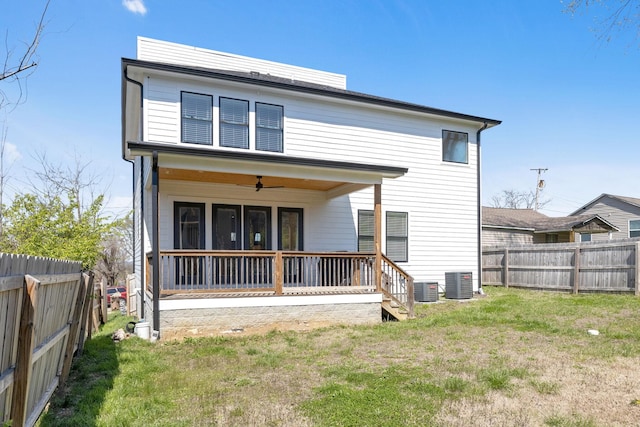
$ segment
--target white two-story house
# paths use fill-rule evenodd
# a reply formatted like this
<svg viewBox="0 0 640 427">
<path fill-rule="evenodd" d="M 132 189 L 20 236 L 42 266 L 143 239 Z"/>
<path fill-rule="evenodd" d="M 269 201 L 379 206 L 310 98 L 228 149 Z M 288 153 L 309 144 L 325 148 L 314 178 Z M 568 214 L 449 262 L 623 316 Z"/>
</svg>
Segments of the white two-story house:
<svg viewBox="0 0 640 427">
<path fill-rule="evenodd" d="M 132 163 L 134 181 L 135 273 L 143 297 L 139 313 L 163 337 L 209 334 L 272 327 L 286 328 L 327 324 L 380 322 L 383 315 L 401 319 L 412 314 L 414 282 L 444 282 L 445 272 L 472 272 L 474 290 L 478 289 L 480 257 L 480 138 L 483 131 L 501 123 L 497 120 L 433 108 L 348 90 L 343 75 L 145 38 L 138 38 L 137 59 L 122 59 L 122 158 Z"/>
</svg>

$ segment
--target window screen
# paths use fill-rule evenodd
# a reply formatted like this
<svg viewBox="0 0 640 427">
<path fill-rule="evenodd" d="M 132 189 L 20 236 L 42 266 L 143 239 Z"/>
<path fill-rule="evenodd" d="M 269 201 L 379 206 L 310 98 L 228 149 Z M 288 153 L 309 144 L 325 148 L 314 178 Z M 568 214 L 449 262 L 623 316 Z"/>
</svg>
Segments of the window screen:
<svg viewBox="0 0 640 427">
<path fill-rule="evenodd" d="M 185 92 L 181 93 L 182 126 L 182 134 L 181 138 L 182 142 L 201 144 L 212 144 L 212 96 Z"/>
<path fill-rule="evenodd" d="M 259 103 L 256 103 L 256 149 L 264 151 L 283 152 L 283 108 L 282 106 Z"/>
<path fill-rule="evenodd" d="M 386 254 L 392 261 L 399 262 L 408 262 L 408 214 L 405 212 L 387 212 L 386 217 Z"/>
<path fill-rule="evenodd" d="M 227 147 L 249 149 L 249 122 L 248 101 L 226 98 L 220 98 L 220 146 Z"/>
</svg>

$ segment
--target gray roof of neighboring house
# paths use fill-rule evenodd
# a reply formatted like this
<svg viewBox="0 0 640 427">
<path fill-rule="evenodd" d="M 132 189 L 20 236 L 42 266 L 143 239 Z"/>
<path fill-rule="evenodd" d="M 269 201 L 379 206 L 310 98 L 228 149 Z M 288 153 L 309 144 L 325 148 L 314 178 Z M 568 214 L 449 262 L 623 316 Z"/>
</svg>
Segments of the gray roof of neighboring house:
<svg viewBox="0 0 640 427">
<path fill-rule="evenodd" d="M 534 224 L 539 221 L 549 219 L 547 216 L 531 209 L 518 209 L 502 208 L 482 207 L 482 220 L 483 226 L 492 226 L 508 228 L 528 229 L 532 231 L 534 230 Z"/>
<path fill-rule="evenodd" d="M 527 230 L 537 233 L 544 232 L 553 232 L 568 231 L 580 226 L 584 225 L 591 221 L 597 220 L 601 221 L 605 228 L 609 227 L 612 231 L 619 229 L 598 215 L 590 214 L 562 217 L 549 217 L 531 209 L 519 209 L 499 208 L 483 207 L 482 212 L 483 216 L 482 220 L 483 226 Z"/>
<path fill-rule="evenodd" d="M 568 231 L 580 226 L 584 225 L 592 221 L 601 221 L 604 226 L 603 228 L 610 228 L 610 230 L 618 230 L 618 228 L 598 215 L 590 214 L 562 217 L 550 217 L 546 220 L 541 220 L 535 224 L 535 232 L 553 232 Z"/>
<path fill-rule="evenodd" d="M 569 215 L 574 215 L 595 204 L 600 200 L 606 197 L 618 200 L 624 203 L 626 203 L 634 206 L 640 208 L 640 198 L 635 198 L 615 195 L 604 193 L 582 206 Z"/>
</svg>

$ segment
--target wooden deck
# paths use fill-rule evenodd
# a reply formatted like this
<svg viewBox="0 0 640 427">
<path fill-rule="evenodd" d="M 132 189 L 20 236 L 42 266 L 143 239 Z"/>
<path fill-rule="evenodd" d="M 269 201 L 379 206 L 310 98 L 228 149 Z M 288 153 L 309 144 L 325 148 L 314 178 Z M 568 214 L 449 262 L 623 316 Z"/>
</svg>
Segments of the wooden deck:
<svg viewBox="0 0 640 427">
<path fill-rule="evenodd" d="M 379 284 L 376 283 L 375 254 L 355 252 L 299 252 L 277 251 L 209 251 L 173 250 L 160 252 L 159 267 L 160 298 L 164 300 L 175 299 L 232 298 L 302 295 L 336 295 L 374 293 L 383 293 L 386 301 L 393 301 L 396 306 L 400 306 L 409 316 L 413 316 L 413 278 L 383 255 Z M 151 287 L 152 275 L 147 277 L 147 286 Z"/>
</svg>

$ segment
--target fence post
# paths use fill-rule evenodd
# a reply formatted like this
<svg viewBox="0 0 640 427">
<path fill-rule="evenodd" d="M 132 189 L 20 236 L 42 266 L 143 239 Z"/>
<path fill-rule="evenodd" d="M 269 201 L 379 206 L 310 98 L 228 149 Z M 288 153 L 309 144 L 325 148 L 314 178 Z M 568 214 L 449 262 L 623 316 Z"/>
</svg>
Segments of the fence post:
<svg viewBox="0 0 640 427">
<path fill-rule="evenodd" d="M 83 308 L 85 301 L 85 297 L 87 289 L 86 284 L 83 278 L 83 273 L 79 273 L 78 286 L 78 290 L 76 296 L 76 301 L 72 316 L 71 323 L 67 340 L 62 370 L 59 379 L 59 384 L 63 385 L 66 381 L 68 377 L 73 359 L 74 349 L 78 335 L 78 331 L 82 322 L 83 312 Z"/>
<path fill-rule="evenodd" d="M 93 320 L 94 300 L 95 292 L 93 283 L 94 275 L 93 271 L 83 274 L 83 284 L 86 289 L 82 316 L 80 323 L 80 336 L 78 346 L 78 354 L 81 355 L 84 347 L 85 337 L 90 339 L 92 337 L 93 327 Z"/>
<path fill-rule="evenodd" d="M 580 248 L 581 247 L 577 246 L 574 251 L 574 275 L 573 292 L 574 294 L 578 294 L 579 290 L 580 280 L 579 281 L 580 273 Z"/>
<path fill-rule="evenodd" d="M 635 294 L 636 296 L 640 296 L 640 242 L 636 242 L 635 247 Z"/>
<path fill-rule="evenodd" d="M 34 327 L 37 302 L 37 296 L 40 285 L 40 281 L 29 275 L 25 275 L 25 291 L 23 297 L 23 306 L 20 322 L 16 364 L 14 375 L 14 384 L 12 401 L 11 416 L 13 425 L 22 426 L 27 419 L 28 400 L 30 383 L 32 370 L 32 359 L 34 343 Z"/>
<path fill-rule="evenodd" d="M 509 287 L 509 249 L 505 247 L 504 251 L 503 260 L 503 283 L 506 289 L 507 288 Z"/>
</svg>

